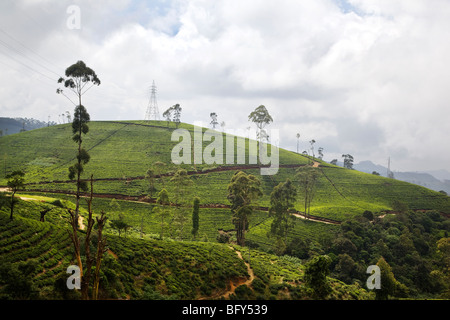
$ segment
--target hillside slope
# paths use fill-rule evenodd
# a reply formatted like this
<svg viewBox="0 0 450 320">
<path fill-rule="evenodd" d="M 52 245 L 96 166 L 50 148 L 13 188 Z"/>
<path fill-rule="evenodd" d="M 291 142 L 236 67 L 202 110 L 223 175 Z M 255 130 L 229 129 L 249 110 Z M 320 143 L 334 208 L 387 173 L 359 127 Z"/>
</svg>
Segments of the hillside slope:
<svg viewBox="0 0 450 320">
<path fill-rule="evenodd" d="M 107 242 L 108 249 L 103 261 L 100 294 L 100 299 L 218 299 L 222 297 L 246 299 L 264 298 L 291 299 L 310 299 L 310 292 L 303 286 L 303 267 L 297 262 L 256 251 L 252 252 L 252 264 L 245 263 L 240 252 L 243 248 L 214 243 L 155 240 L 146 240 L 108 235 Z M 72 254 L 73 250 L 62 215 L 62 208 L 46 202 L 29 200 L 19 202 L 14 220 L 10 221 L 8 213 L 4 209 L 0 209 L 0 299 L 79 299 L 79 292 L 67 290 L 65 283 L 68 276 L 66 272 L 67 267 L 74 263 Z M 331 279 L 333 291 L 330 295 L 335 298 L 348 299 L 371 299 L 371 295 L 357 285 L 346 285 L 337 280 Z M 41 209 L 53 206 L 53 210 L 49 212 L 45 223 L 35 220 Z M 262 267 L 268 260 L 273 266 L 268 269 Z M 255 266 L 256 278 L 253 270 Z"/>
<path fill-rule="evenodd" d="M 85 169 L 84 178 L 88 178 L 92 174 L 96 180 L 95 193 L 135 196 L 148 195 L 149 184 L 144 178 L 151 165 L 158 161 L 166 164 L 163 174 L 165 178 L 156 182 L 156 190 L 161 189 L 163 183 L 172 192 L 175 186 L 170 183 L 170 174 L 181 167 L 171 162 L 171 152 L 177 143 L 170 140 L 175 125 L 160 121 L 110 122 L 90 122 L 90 130 L 84 141 L 84 146 L 90 154 L 91 160 Z M 316 159 L 320 164 L 320 176 L 316 195 L 312 204 L 311 214 L 341 220 L 344 215 L 360 213 L 365 210 L 381 211 L 391 209 L 391 205 L 394 200 L 406 202 L 412 209 L 434 209 L 450 214 L 450 198 L 416 185 L 350 170 L 324 163 Z M 74 184 L 67 179 L 68 166 L 74 162 L 77 148 L 71 139 L 71 126 L 67 124 L 29 131 L 0 138 L 0 146 L 3 171 L 7 173 L 19 169 L 25 170 L 28 189 L 52 191 L 74 191 Z M 244 164 L 180 165 L 190 172 L 194 184 L 193 189 L 195 194 L 201 198 L 203 203 L 228 204 L 226 187 L 236 169 L 245 170 L 260 177 L 265 194 L 258 204 L 268 207 L 270 193 L 275 185 L 287 178 L 293 179 L 297 167 L 306 165 L 312 161 L 306 157 L 280 148 L 279 158 L 280 168 L 277 174 L 272 176 L 261 176 L 255 165 Z M 180 128 L 185 128 L 192 133 L 194 126 L 181 124 Z M 1 176 L 0 185 L 6 185 L 6 180 Z M 245 152 L 248 156 L 248 139 Z M 210 143 L 203 141 L 203 147 Z"/>
<path fill-rule="evenodd" d="M 168 127 L 166 122 L 92 122 L 84 143 L 92 158 L 85 168 L 84 178 L 94 175 L 94 214 L 104 210 L 111 221 L 123 218 L 130 227 L 126 237 L 122 236 L 109 223 L 106 229 L 110 250 L 105 259 L 104 278 L 107 284 L 102 297 L 113 298 L 177 298 L 182 299 L 219 298 L 224 295 L 241 298 L 309 298 L 309 293 L 303 284 L 303 263 L 314 256 L 325 254 L 332 248 L 334 269 L 348 248 L 343 246 L 341 251 L 333 248 L 345 243 L 358 264 L 358 276 L 350 279 L 351 287 L 333 279 L 333 299 L 367 298 L 367 292 L 358 287 L 367 265 L 376 262 L 375 257 L 367 254 L 367 248 L 362 249 L 361 257 L 356 258 L 357 247 L 364 243 L 367 237 L 358 239 L 358 228 L 353 232 L 346 232 L 350 225 L 357 226 L 361 222 L 347 222 L 351 218 L 359 219 L 367 209 L 378 217 L 378 224 L 391 223 L 389 218 L 383 218 L 386 213 L 392 213 L 394 201 L 405 204 L 418 215 L 430 209 L 434 212 L 423 214 L 424 218 L 450 214 L 450 198 L 440 193 L 412 184 L 343 168 L 285 150 L 280 150 L 280 167 L 278 173 L 272 176 L 261 175 L 259 166 L 238 163 L 225 165 L 192 164 L 179 166 L 172 163 L 170 154 L 178 141 L 171 141 L 173 123 Z M 16 209 L 17 219 L 10 223 L 3 207 L 4 216 L 1 220 L 1 240 L 4 247 L 0 254 L 1 261 L 17 263 L 18 273 L 22 269 L 33 270 L 29 275 L 42 292 L 52 291 L 54 281 L 64 276 L 64 266 L 70 263 L 70 243 L 64 230 L 67 226 L 66 207 L 73 207 L 75 184 L 67 178 L 68 166 L 74 162 L 77 146 L 72 142 L 70 125 L 60 125 L 6 136 L 0 138 L 0 166 L 7 173 L 20 169 L 26 172 L 26 190 L 19 195 L 30 201 L 20 201 Z M 275 186 L 288 178 L 295 180 L 296 170 L 313 164 L 318 173 L 316 193 L 311 205 L 311 215 L 308 220 L 302 215 L 303 203 L 300 194 L 296 204 L 297 212 L 294 227 L 285 240 L 286 248 L 278 247 L 273 238 L 267 236 L 274 218 L 269 214 L 270 194 Z M 263 192 L 250 219 L 245 248 L 235 246 L 227 186 L 236 170 L 242 170 L 259 177 Z M 175 232 L 172 226 L 178 206 L 167 206 L 167 219 L 162 221 L 164 207 L 155 207 L 155 194 L 164 187 L 168 190 L 171 201 L 175 201 L 178 186 L 170 178 L 179 167 L 186 169 L 192 182 L 184 206 L 184 226 Z M 195 240 L 192 234 L 191 199 L 197 195 L 201 201 L 199 231 Z M 149 182 L 145 177 L 147 170 L 157 161 L 166 164 L 155 182 L 152 198 L 149 195 Z M 39 222 L 41 209 L 53 207 L 46 217 L 46 223 Z M 86 202 L 81 200 L 81 216 L 86 217 Z M 230 243 L 222 244 L 220 235 L 230 235 Z M 279 250 L 296 257 L 273 256 Z M 18 265 L 21 260 L 35 264 L 29 268 Z M 389 233 L 385 240 L 395 243 L 399 240 Z M 181 128 L 193 131 L 195 127 L 182 123 Z M 35 260 L 45 261 L 45 267 L 37 267 Z M 444 237 L 444 228 L 436 231 L 436 236 Z M 1 175 L 0 187 L 6 186 L 6 179 Z M 58 245 L 53 249 L 48 247 L 47 240 Z M 255 275 L 256 282 L 249 282 L 249 275 Z M 365 221 L 367 225 L 376 228 L 376 223 Z M 390 228 L 396 237 L 400 231 Z M 61 291 L 62 296 L 71 294 Z"/>
<path fill-rule="evenodd" d="M 187 170 L 192 181 L 189 197 L 200 196 L 202 206 L 199 236 L 210 241 L 215 241 L 219 230 L 233 230 L 227 196 L 227 186 L 233 174 L 239 169 L 255 175 L 261 180 L 264 195 L 258 201 L 259 209 L 252 215 L 247 238 L 256 246 L 270 248 L 273 242 L 267 236 L 272 220 L 267 211 L 270 204 L 270 194 L 276 185 L 288 178 L 294 179 L 297 168 L 313 163 L 310 158 L 280 148 L 279 157 L 280 168 L 276 175 L 268 176 L 261 175 L 258 166 L 246 164 L 212 165 L 203 164 L 178 166 L 171 162 L 171 152 L 177 142 L 171 141 L 171 135 L 175 128 L 173 123 L 153 121 L 116 122 L 107 121 L 103 122 L 89 122 L 90 130 L 84 141 L 84 145 L 92 157 L 85 169 L 84 178 L 88 178 L 91 173 L 94 177 L 95 210 L 109 212 L 111 219 L 117 219 L 120 214 L 124 215 L 136 234 L 143 234 L 157 236 L 160 232 L 160 218 L 149 205 L 164 185 L 172 199 L 176 194 L 176 186 L 170 179 L 173 172 L 182 167 Z M 336 223 L 361 214 L 367 210 L 377 213 L 392 210 L 392 203 L 396 200 L 406 203 L 413 210 L 437 210 L 444 213 L 450 213 L 450 197 L 413 184 L 346 169 L 328 164 L 315 159 L 319 174 L 316 193 L 311 206 L 312 221 L 298 218 L 294 228 L 289 236 L 290 240 L 297 238 L 316 241 L 325 237 L 332 237 L 337 228 L 336 224 L 313 223 L 322 219 Z M 38 129 L 0 138 L 0 157 L 3 161 L 3 168 L 6 172 L 21 169 L 26 171 L 27 192 L 36 191 L 71 200 L 75 184 L 67 179 L 68 166 L 74 162 L 76 147 L 71 138 L 71 128 L 69 124 L 50 127 Z M 149 183 L 145 178 L 147 170 L 157 161 L 165 163 L 165 167 L 155 185 L 153 199 L 149 199 Z M 192 222 L 189 218 L 180 238 L 191 239 Z M 180 127 L 192 133 L 195 127 L 181 123 Z M 301 213 L 303 206 L 300 195 L 295 208 Z M 111 206 L 111 199 L 118 199 L 118 208 Z M 6 186 L 6 181 L 2 176 L 0 185 Z M 248 142 L 246 138 L 246 155 L 248 155 Z M 210 143 L 203 141 L 203 147 Z M 132 202 L 119 200 L 137 200 Z"/>
</svg>

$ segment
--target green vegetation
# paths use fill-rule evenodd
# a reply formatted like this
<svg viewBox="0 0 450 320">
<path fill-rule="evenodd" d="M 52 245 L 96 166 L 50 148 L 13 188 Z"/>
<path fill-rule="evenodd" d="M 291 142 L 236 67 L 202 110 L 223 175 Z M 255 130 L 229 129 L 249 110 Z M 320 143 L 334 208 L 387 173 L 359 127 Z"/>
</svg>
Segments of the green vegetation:
<svg viewBox="0 0 450 320">
<path fill-rule="evenodd" d="M 342 223 L 340 229 L 335 238 L 328 246 L 326 250 L 332 258 L 332 275 L 347 283 L 359 282 L 363 283 L 367 278 L 366 269 L 368 265 L 378 264 L 381 259 L 385 261 L 381 264 L 387 263 L 393 274 L 389 276 L 390 282 L 394 283 L 393 288 L 384 292 L 381 296 L 412 297 L 431 297 L 448 298 L 449 287 L 447 263 L 444 259 L 446 255 L 439 251 L 438 244 L 446 242 L 450 229 L 450 220 L 442 216 L 436 211 L 419 212 L 407 211 L 403 213 L 382 215 L 377 216 L 372 220 L 362 217 L 351 219 Z"/>
<path fill-rule="evenodd" d="M 320 160 L 280 149 L 280 169 L 274 177 L 261 175 L 258 166 L 223 164 L 191 164 L 173 165 L 170 156 L 176 142 L 171 142 L 171 133 L 177 127 L 186 129 L 193 135 L 194 127 L 188 124 L 162 121 L 104 122 L 89 122 L 89 134 L 83 137 L 83 145 L 91 159 L 80 176 L 86 183 L 93 174 L 94 191 L 92 205 L 93 218 L 100 218 L 103 211 L 107 219 L 103 233 L 107 239 L 107 249 L 101 265 L 99 299 L 219 299 L 225 296 L 231 299 L 364 299 L 387 298 L 449 298 L 448 245 L 450 198 L 444 194 L 404 182 L 334 166 Z M 76 299 L 81 297 L 78 292 L 65 289 L 66 267 L 76 262 L 68 231 L 70 227 L 68 210 L 76 209 L 76 181 L 68 179 L 68 167 L 76 161 L 70 125 L 60 125 L 0 137 L 0 158 L 6 174 L 19 170 L 24 172 L 26 193 L 15 193 L 14 220 L 9 220 L 11 193 L 0 196 L 0 291 L 3 298 L 20 299 L 49 298 Z M 393 285 L 390 291 L 376 294 L 365 290 L 366 268 L 380 262 Z M 90 194 L 82 194 L 79 202 L 82 221 L 78 232 L 83 243 L 89 218 L 89 204 L 84 199 Z M 300 177 L 297 172 L 314 171 L 313 185 L 309 176 Z M 23 280 L 16 291 L 11 284 L 19 278 Z M 6 187 L 8 178 L 1 175 L 0 186 Z M 93 223 L 92 237 L 97 237 L 97 224 Z M 246 138 L 245 149 L 248 155 L 249 144 Z M 232 282 L 238 287 L 229 292 Z M 203 148 L 211 142 L 203 140 Z M 287 181 L 293 184 L 285 190 Z M 97 250 L 94 242 L 90 248 Z"/>
</svg>

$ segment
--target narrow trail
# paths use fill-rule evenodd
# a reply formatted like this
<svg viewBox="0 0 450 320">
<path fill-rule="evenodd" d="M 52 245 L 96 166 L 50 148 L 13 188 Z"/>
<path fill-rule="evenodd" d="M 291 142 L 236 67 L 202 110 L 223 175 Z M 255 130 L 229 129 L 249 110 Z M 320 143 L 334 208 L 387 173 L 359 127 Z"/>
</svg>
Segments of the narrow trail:
<svg viewBox="0 0 450 320">
<path fill-rule="evenodd" d="M 245 262 L 242 256 L 241 252 L 230 246 L 229 247 L 230 249 L 236 252 L 237 256 L 244 262 L 247 268 L 247 272 L 249 276 L 248 278 L 238 278 L 236 281 L 230 280 L 229 284 L 229 288 L 225 292 L 221 292 L 210 297 L 203 297 L 198 300 L 216 299 L 224 297 L 222 298 L 228 299 L 230 295 L 235 293 L 236 288 L 242 285 L 246 285 L 248 287 L 250 286 L 252 282 L 255 278 L 254 272 L 249 263 Z"/>
<path fill-rule="evenodd" d="M 99 198 L 106 198 L 144 203 L 155 203 L 157 199 L 150 199 L 145 196 L 132 196 L 120 194 L 104 193 L 94 193 L 92 197 Z M 205 174 L 213 172 L 234 171 L 239 170 L 258 169 L 262 167 L 259 165 L 246 165 L 242 166 L 230 166 L 220 167 L 199 171 L 188 171 L 188 175 L 194 175 Z M 303 212 L 298 211 L 291 214 L 294 216 L 301 219 L 317 222 L 337 225 L 341 223 L 340 221 L 311 215 L 306 216 Z M 46 190 L 38 188 L 30 188 L 28 187 L 27 190 L 33 192 L 40 192 L 61 194 L 68 195 L 74 195 L 74 192 L 57 190 Z M 117 178 L 101 178 L 93 179 L 93 181 L 120 181 L 127 180 L 125 181 L 141 180 L 145 179 L 144 175 L 139 177 Z M 203 204 L 199 206 L 202 208 L 220 208 L 225 209 L 230 208 L 230 205 L 218 203 L 211 203 L 209 204 Z M 45 181 L 27 184 L 27 186 L 31 186 L 43 185 L 53 183 L 70 183 L 74 181 L 68 180 L 62 181 L 56 180 L 51 181 Z M 305 164 L 288 164 L 279 166 L 282 168 L 296 168 L 306 166 Z M 314 160 L 312 167 L 316 168 L 323 167 L 320 163 Z M 256 210 L 263 211 L 268 211 L 269 207 L 255 207 Z M 171 176 L 173 173 L 167 173 L 155 177 L 157 178 L 163 176 Z M 8 190 L 7 188 L 0 188 L 0 192 L 4 192 Z M 81 194 L 81 196 L 86 196 L 86 194 Z"/>
<path fill-rule="evenodd" d="M 227 166 L 220 166 L 215 168 L 200 170 L 202 171 L 192 170 L 188 170 L 186 175 L 200 175 L 217 172 L 244 170 L 259 169 L 264 168 L 268 168 L 271 166 L 251 165 L 231 165 Z M 134 176 L 136 177 L 118 178 L 120 177 L 106 178 L 94 178 L 93 180 L 94 182 L 101 181 L 128 181 L 143 180 L 147 178 L 144 176 Z M 26 186 L 39 185 L 52 184 L 73 183 L 73 180 L 52 180 L 50 181 L 46 181 L 32 182 L 25 184 Z M 306 166 L 309 164 L 280 164 L 278 168 L 297 168 Z M 156 175 L 155 178 L 165 177 L 169 177 L 173 175 L 173 172 L 170 172 L 159 175 Z M 313 167 L 317 167 L 321 166 L 319 162 L 314 162 Z M 91 179 L 81 179 L 81 181 L 89 182 Z"/>
<path fill-rule="evenodd" d="M 125 201 L 136 202 L 145 204 L 156 203 L 156 199 L 150 199 L 146 196 L 131 196 L 120 194 L 98 194 L 94 193 L 93 196 L 95 198 L 100 198 L 113 199 Z M 340 221 L 330 219 L 312 215 L 305 216 L 303 212 L 298 211 L 291 214 L 295 217 L 310 221 L 337 225 L 341 223 Z M 62 194 L 66 195 L 71 196 L 75 195 L 75 192 L 56 190 L 28 189 L 29 192 L 48 193 Z M 220 209 L 229 209 L 232 207 L 228 204 L 214 203 L 208 204 L 201 204 L 199 208 Z M 269 207 L 259 206 L 254 208 L 255 210 L 262 211 L 268 211 Z M 90 196 L 86 193 L 82 193 L 80 197 L 85 197 Z M 170 206 L 175 206 L 175 204 L 171 203 Z"/>
<path fill-rule="evenodd" d="M 254 274 L 253 269 L 251 268 L 249 263 L 245 262 L 240 251 L 233 249 L 235 248 L 230 247 L 230 249 L 235 250 L 239 258 L 240 259 L 244 261 L 244 262 L 247 267 L 247 273 L 249 274 L 249 278 L 247 280 L 241 279 L 235 283 L 236 282 L 230 281 L 230 288 L 226 293 L 221 296 L 225 298 L 229 298 L 229 296 L 235 292 L 236 288 L 242 285 L 246 285 L 248 287 L 250 286 L 255 277 Z"/>
</svg>

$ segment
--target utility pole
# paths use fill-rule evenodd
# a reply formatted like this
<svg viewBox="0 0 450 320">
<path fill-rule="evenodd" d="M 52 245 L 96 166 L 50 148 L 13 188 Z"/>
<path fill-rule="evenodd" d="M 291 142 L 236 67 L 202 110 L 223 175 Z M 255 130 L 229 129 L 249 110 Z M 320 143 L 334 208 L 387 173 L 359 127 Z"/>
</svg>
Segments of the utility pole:
<svg viewBox="0 0 450 320">
<path fill-rule="evenodd" d="M 393 179 L 394 179 L 394 175 L 390 168 L 390 157 L 388 158 L 388 162 L 387 177 Z"/>
</svg>

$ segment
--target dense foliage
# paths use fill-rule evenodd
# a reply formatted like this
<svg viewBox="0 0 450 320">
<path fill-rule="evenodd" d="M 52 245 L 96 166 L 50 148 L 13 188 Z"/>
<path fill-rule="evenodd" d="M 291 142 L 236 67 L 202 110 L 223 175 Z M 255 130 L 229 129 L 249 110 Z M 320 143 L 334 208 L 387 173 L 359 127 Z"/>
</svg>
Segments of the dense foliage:
<svg viewBox="0 0 450 320">
<path fill-rule="evenodd" d="M 403 287 L 396 294 L 401 297 L 420 297 L 424 296 L 448 298 L 450 274 L 445 259 L 445 255 L 438 250 L 438 242 L 448 238 L 448 234 L 450 230 L 450 220 L 444 217 L 435 211 L 420 212 L 406 211 L 402 213 L 381 215 L 371 220 L 364 217 L 357 218 L 343 222 L 339 234 L 325 250 L 332 258 L 332 265 L 333 275 L 347 283 L 359 282 L 364 283 L 367 278 L 366 270 L 368 266 L 376 264 L 382 256 L 390 266 L 395 277 L 400 283 L 407 287 L 406 293 Z"/>
<path fill-rule="evenodd" d="M 108 222 L 104 230 L 108 240 L 108 249 L 101 268 L 100 298 L 125 299 L 176 299 L 220 298 L 234 283 L 238 287 L 229 297 L 233 299 L 372 299 L 376 297 L 449 298 L 450 240 L 448 236 L 449 227 L 450 197 L 412 184 L 341 168 L 315 158 L 315 179 L 313 197 L 306 198 L 308 215 L 304 220 L 305 198 L 296 171 L 312 161 L 307 157 L 280 149 L 280 169 L 275 176 L 260 176 L 258 168 L 215 166 L 202 164 L 175 166 L 170 160 L 171 142 L 170 135 L 175 126 L 164 122 L 90 122 L 91 133 L 82 141 L 90 156 L 89 171 L 82 174 L 84 180 L 94 173 L 96 194 L 93 204 L 94 213 L 107 212 Z M 21 299 L 38 298 L 78 298 L 77 294 L 65 289 L 66 267 L 74 262 L 68 234 L 67 209 L 75 209 L 75 184 L 67 179 L 67 166 L 75 160 L 73 150 L 67 142 L 71 136 L 70 125 L 60 125 L 3 137 L 0 142 L 6 172 L 22 169 L 26 173 L 27 195 L 35 200 L 18 201 L 14 211 L 15 219 L 9 222 L 10 198 L 0 197 L 0 294 L 5 298 Z M 380 264 L 392 285 L 391 290 L 376 295 L 365 290 L 367 266 Z M 235 201 L 237 195 L 247 192 L 241 182 L 232 193 L 228 188 L 237 171 L 243 177 L 257 177 L 258 197 L 253 197 L 249 203 Z M 297 197 L 282 197 L 277 186 L 291 178 L 293 186 L 299 191 Z M 238 246 L 236 230 L 240 221 L 244 221 L 245 247 Z M 87 203 L 80 201 L 80 214 L 86 225 Z M 16 291 L 10 283 L 23 278 Z M 193 126 L 180 123 L 178 127 L 193 131 Z M 7 180 L 0 176 L 0 185 L 6 186 Z M 47 148 L 42 148 L 38 142 L 46 140 Z M 255 278 L 249 282 L 250 266 Z M 251 214 L 239 208 L 251 208 Z M 202 200 L 194 205 L 195 196 Z M 295 216 L 286 214 L 298 210 Z M 328 218 L 328 222 L 317 218 Z"/>
</svg>

